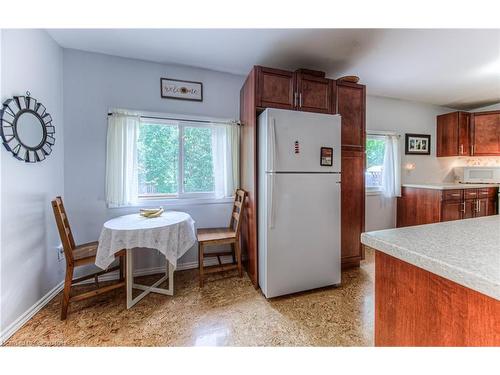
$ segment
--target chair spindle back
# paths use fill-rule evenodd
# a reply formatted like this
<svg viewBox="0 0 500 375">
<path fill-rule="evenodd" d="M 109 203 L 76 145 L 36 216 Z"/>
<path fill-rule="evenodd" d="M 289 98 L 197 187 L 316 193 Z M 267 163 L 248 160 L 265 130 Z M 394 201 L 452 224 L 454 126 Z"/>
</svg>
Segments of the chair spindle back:
<svg viewBox="0 0 500 375">
<path fill-rule="evenodd" d="M 230 220 L 229 227 L 230 228 L 235 231 L 237 238 L 239 238 L 240 231 L 241 225 L 241 219 L 244 212 L 244 206 L 245 200 L 247 193 L 241 189 L 237 189 L 235 193 L 235 197 L 231 216 Z"/>
<path fill-rule="evenodd" d="M 62 243 L 65 256 L 67 262 L 73 263 L 73 250 L 76 246 L 74 240 L 65 208 L 61 197 L 57 196 L 51 203 L 52 203 L 53 210 L 58 230 Z"/>
</svg>

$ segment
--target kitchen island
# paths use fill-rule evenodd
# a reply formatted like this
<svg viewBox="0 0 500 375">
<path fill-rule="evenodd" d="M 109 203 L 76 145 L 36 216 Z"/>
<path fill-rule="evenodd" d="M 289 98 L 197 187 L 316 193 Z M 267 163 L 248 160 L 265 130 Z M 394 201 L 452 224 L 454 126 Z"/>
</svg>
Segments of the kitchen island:
<svg viewBox="0 0 500 375">
<path fill-rule="evenodd" d="M 363 233 L 361 239 L 363 245 L 375 249 L 375 346 L 500 346 L 500 215 L 491 216 Z"/>
</svg>

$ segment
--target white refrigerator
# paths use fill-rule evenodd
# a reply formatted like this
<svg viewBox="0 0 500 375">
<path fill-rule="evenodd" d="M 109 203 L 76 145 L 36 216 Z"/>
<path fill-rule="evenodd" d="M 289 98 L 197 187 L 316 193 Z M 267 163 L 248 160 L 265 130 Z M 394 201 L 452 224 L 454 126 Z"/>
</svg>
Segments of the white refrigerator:
<svg viewBox="0 0 500 375">
<path fill-rule="evenodd" d="M 340 223 L 341 119 L 339 115 L 332 115 L 275 109 L 267 109 L 258 117 L 258 177 L 258 248 L 259 282 L 263 294 L 269 298 L 341 283 L 340 252 Z"/>
</svg>

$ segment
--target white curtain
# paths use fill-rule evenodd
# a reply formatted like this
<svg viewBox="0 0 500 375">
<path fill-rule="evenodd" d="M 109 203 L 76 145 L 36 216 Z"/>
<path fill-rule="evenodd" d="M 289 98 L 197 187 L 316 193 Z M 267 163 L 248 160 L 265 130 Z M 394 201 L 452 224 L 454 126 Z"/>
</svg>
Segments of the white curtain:
<svg viewBox="0 0 500 375">
<path fill-rule="evenodd" d="M 235 124 L 226 125 L 224 124 L 213 124 L 214 128 L 212 134 L 212 149 L 215 185 L 215 198 L 221 198 L 230 197 L 234 195 L 235 190 L 239 187 L 239 146 L 240 142 L 239 137 L 239 126 Z"/>
<path fill-rule="evenodd" d="M 391 197 L 401 196 L 401 161 L 399 149 L 399 139 L 397 135 L 388 135 L 386 138 L 384 160 L 382 176 L 382 187 L 384 196 Z"/>
<path fill-rule="evenodd" d="M 137 203 L 138 191 L 137 158 L 137 140 L 140 117 L 135 115 L 119 114 L 115 113 L 108 117 L 107 147 L 106 152 L 106 200 L 108 207 L 116 207 L 133 205 Z"/>
</svg>

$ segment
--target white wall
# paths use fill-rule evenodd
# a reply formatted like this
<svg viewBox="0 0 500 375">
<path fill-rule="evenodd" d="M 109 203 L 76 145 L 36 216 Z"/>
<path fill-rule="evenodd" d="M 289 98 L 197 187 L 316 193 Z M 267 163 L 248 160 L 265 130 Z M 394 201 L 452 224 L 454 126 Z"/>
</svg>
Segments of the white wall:
<svg viewBox="0 0 500 375">
<path fill-rule="evenodd" d="M 453 111 L 452 109 L 432 105 L 388 98 L 372 96 L 367 96 L 366 125 L 367 131 L 376 130 L 393 131 L 400 135 L 400 150 L 402 157 L 402 164 L 413 163 L 417 166 L 412 172 L 402 171 L 402 183 L 453 181 L 452 170 L 454 158 L 436 158 L 436 115 Z M 385 198 L 379 195 L 366 195 L 365 230 L 368 231 L 396 227 L 396 198 Z M 405 133 L 431 134 L 431 155 L 404 155 L 404 137 Z"/>
<path fill-rule="evenodd" d="M 500 103 L 495 103 L 497 104 L 494 104 L 478 108 L 475 109 L 470 111 L 471 112 L 476 112 L 491 111 L 500 110 Z"/>
<path fill-rule="evenodd" d="M 86 242 L 98 239 L 103 223 L 111 217 L 137 212 L 138 208 L 118 209 L 107 209 L 105 203 L 105 151 L 108 108 L 122 108 L 158 112 L 210 116 L 235 119 L 239 117 L 239 92 L 245 77 L 196 68 L 159 64 L 74 50 L 64 50 L 64 55 L 65 145 L 65 201 L 76 242 Z M 165 77 L 203 82 L 204 97 L 202 102 L 160 99 L 160 77 Z M 196 222 L 198 227 L 227 225 L 230 214 L 231 203 L 219 204 L 170 207 L 188 212 Z M 162 259 L 149 250 L 136 255 L 141 258 L 136 264 L 137 268 L 146 268 L 152 266 L 159 266 Z M 181 265 L 197 261 L 197 251 L 193 248 L 180 261 Z"/>
<path fill-rule="evenodd" d="M 32 164 L 17 160 L 1 146 L 1 240 L 1 332 L 6 331 L 13 322 L 63 279 L 64 263 L 58 262 L 56 247 L 60 242 L 57 232 L 50 202 L 53 197 L 64 194 L 63 159 L 64 155 L 63 128 L 62 66 L 63 60 L 62 50 L 44 30 L 3 30 L 1 36 L 2 40 L 1 73 L 1 102 L 14 95 L 24 95 L 27 90 L 38 100 L 44 104 L 51 115 L 56 129 L 56 142 L 52 153 L 44 162 Z"/>
</svg>

